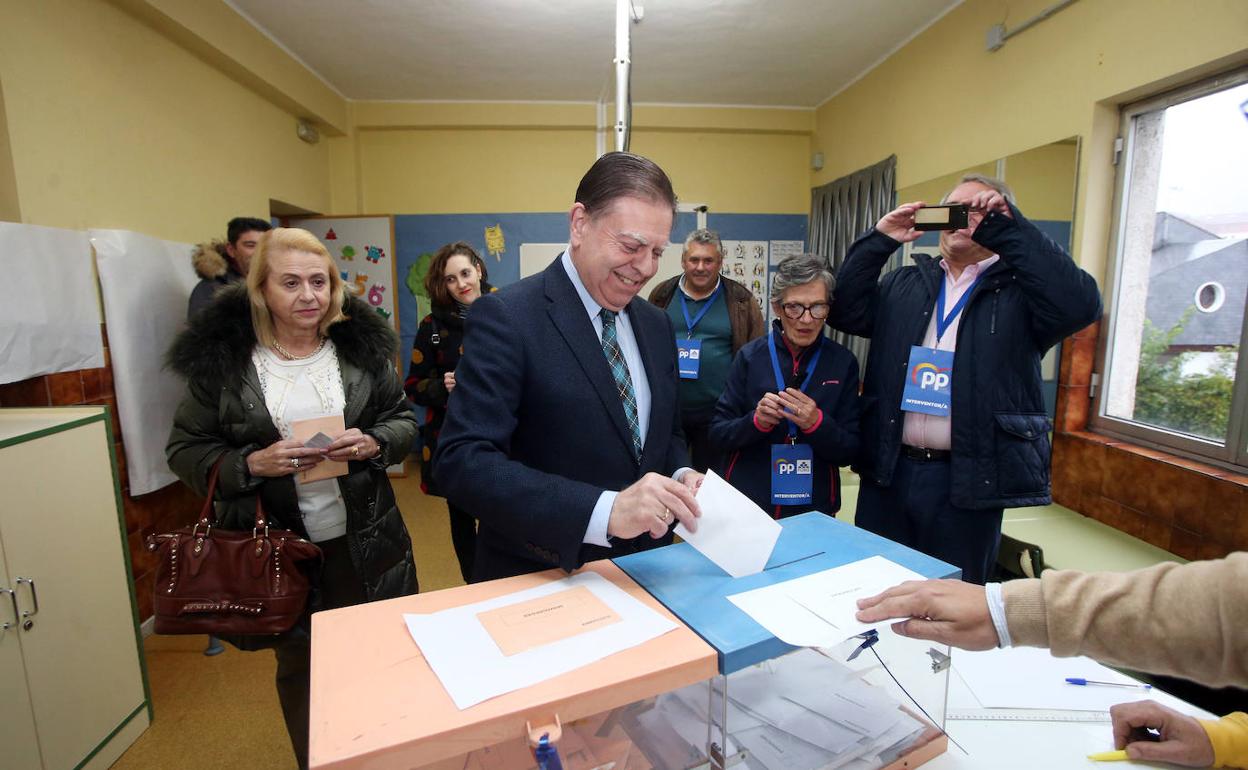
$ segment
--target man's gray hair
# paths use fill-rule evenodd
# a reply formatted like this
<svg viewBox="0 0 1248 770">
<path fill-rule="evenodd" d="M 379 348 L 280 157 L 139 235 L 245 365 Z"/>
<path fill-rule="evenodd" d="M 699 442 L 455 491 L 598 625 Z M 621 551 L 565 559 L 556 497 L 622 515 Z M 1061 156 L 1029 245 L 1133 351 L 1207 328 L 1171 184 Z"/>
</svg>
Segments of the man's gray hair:
<svg viewBox="0 0 1248 770">
<path fill-rule="evenodd" d="M 787 290 L 804 285 L 818 279 L 822 279 L 826 286 L 829 300 L 835 287 L 835 279 L 824 258 L 813 254 L 805 253 L 790 256 L 782 260 L 774 269 L 769 296 L 772 303 L 780 303 Z"/>
<path fill-rule="evenodd" d="M 694 243 L 708 244 L 712 245 L 715 249 L 720 258 L 723 258 L 724 252 L 721 239 L 719 235 L 716 231 L 705 228 L 698 228 L 689 233 L 684 242 L 682 257 L 688 254 L 690 248 Z"/>
<path fill-rule="evenodd" d="M 1017 205 L 1016 199 L 1012 190 L 1003 180 L 976 173 L 963 175 L 955 187 L 970 182 L 978 183 L 996 191 L 1002 195 L 1010 205 Z M 942 205 L 947 203 L 951 190 L 940 200 Z"/>
</svg>

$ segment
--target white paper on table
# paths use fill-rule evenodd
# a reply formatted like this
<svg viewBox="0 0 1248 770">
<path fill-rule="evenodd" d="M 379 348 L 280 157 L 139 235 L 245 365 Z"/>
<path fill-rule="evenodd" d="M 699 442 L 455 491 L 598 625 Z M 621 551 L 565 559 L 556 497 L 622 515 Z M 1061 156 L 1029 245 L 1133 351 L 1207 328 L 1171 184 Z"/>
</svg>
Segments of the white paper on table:
<svg viewBox="0 0 1248 770">
<path fill-rule="evenodd" d="M 1137 688 L 1071 685 L 1064 681 L 1067 676 L 1129 684 L 1139 684 L 1134 680 L 1085 657 L 1055 658 L 1045 649 L 1025 647 L 1012 647 L 978 652 L 957 651 L 953 660 L 954 667 L 980 704 L 986 708 L 1045 709 L 1079 711 L 1107 711 L 1113 704 L 1152 698 L 1152 690 Z"/>
<path fill-rule="evenodd" d="M 429 614 L 403 614 L 409 633 L 457 707 L 462 710 L 493 697 L 532 685 L 592 663 L 615 653 L 641 644 L 676 628 L 676 624 L 645 605 L 596 572 L 584 572 L 548 584 L 488 600 Z M 587 588 L 621 617 L 621 622 L 505 657 L 477 618 L 478 613 L 580 586 Z"/>
<path fill-rule="evenodd" d="M 831 647 L 878 624 L 860 622 L 854 617 L 857 611 L 857 600 L 872 596 L 907 580 L 924 580 L 923 576 L 880 556 L 873 556 L 866 559 L 791 580 L 726 597 L 784 643 L 801 647 Z"/>
<path fill-rule="evenodd" d="M 708 471 L 696 495 L 701 512 L 696 534 L 678 523 L 675 533 L 734 578 L 755 574 L 762 571 L 771 555 L 782 528 L 779 524 L 742 493 L 712 471 Z"/>
</svg>

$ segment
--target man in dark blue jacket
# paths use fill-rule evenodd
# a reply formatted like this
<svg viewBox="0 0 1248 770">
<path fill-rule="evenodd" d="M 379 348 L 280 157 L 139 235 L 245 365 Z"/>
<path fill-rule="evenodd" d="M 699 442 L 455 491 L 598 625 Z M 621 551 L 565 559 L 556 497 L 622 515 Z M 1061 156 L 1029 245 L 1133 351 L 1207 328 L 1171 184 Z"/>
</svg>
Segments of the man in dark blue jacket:
<svg viewBox="0 0 1248 770">
<path fill-rule="evenodd" d="M 915 212 L 925 206 L 920 201 L 899 206 L 853 244 L 839 273 L 829 326 L 872 339 L 864 380 L 861 457 L 854 467 L 863 477 L 856 514 L 857 525 L 960 567 L 966 581 L 984 583 L 996 559 L 1003 508 L 1049 504 L 1050 422 L 1043 403 L 1039 360 L 1055 343 L 1095 321 L 1102 309 L 1096 282 L 1061 248 L 1022 216 L 1003 182 L 971 174 L 947 195 L 944 202 L 966 204 L 970 210 L 966 227 L 940 233 L 941 260 L 919 254 L 914 264 L 879 276 L 892 252 L 923 234 L 915 229 Z"/>
<path fill-rule="evenodd" d="M 464 349 L 438 446 L 433 475 L 449 499 L 479 518 L 474 580 L 483 581 L 557 567 L 571 571 L 592 560 L 619 556 L 670 542 L 674 522 L 696 529 L 699 510 L 693 494 L 703 475 L 690 468 L 680 424 L 675 333 L 666 313 L 635 295 L 657 271 L 659 259 L 669 240 L 677 201 L 668 176 L 650 159 L 615 151 L 600 158 L 583 177 L 569 213 L 569 248 L 543 271 L 475 301 L 465 331 Z"/>
</svg>

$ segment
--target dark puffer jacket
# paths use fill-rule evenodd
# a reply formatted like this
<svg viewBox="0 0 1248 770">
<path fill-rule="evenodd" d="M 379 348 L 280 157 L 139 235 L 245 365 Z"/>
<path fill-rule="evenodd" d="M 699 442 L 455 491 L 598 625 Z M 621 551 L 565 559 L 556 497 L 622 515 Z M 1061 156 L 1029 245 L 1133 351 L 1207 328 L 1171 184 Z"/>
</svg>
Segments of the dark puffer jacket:
<svg viewBox="0 0 1248 770">
<path fill-rule="evenodd" d="M 204 495 L 212 465 L 224 455 L 217 490 L 219 524 L 232 529 L 251 529 L 254 520 L 255 498 L 258 494 L 274 526 L 287 528 L 306 536 L 293 477 L 253 478 L 247 470 L 246 455 L 282 439 L 267 409 L 251 356 L 256 343 L 245 286 L 227 287 L 175 341 L 168 354 L 168 366 L 187 380 L 187 392 L 177 411 L 165 453 L 171 469 L 196 492 Z M 338 479 L 347 514 L 347 535 L 350 554 L 370 601 L 416 593 L 417 583 L 410 538 L 395 501 L 385 467 L 406 458 L 416 432 L 416 421 L 407 406 L 394 362 L 398 337 L 369 305 L 351 296 L 345 309 L 348 319 L 332 326 L 328 332 L 340 360 L 345 398 L 345 424 L 373 436 L 383 448 L 378 458 L 349 463 L 349 474 Z"/>
<path fill-rule="evenodd" d="M 973 240 L 1001 256 L 979 279 L 960 317 L 953 371 L 951 414 L 951 502 L 973 510 L 1050 504 L 1050 421 L 1044 409 L 1039 362 L 1046 351 L 1061 340 L 1095 321 L 1102 311 L 1096 280 L 1076 265 L 1069 255 L 1012 207 L 1013 219 L 995 211 L 988 214 L 973 233 Z M 915 265 L 897 269 L 880 278 L 882 267 L 901 243 L 873 229 L 854 242 L 839 273 L 828 323 L 833 328 L 872 339 L 864 377 L 862 426 L 863 450 L 854 468 L 873 483 L 890 486 L 900 451 L 904 416 L 900 408 L 911 345 L 921 344 L 944 276 L 937 259 L 918 254 Z"/>
</svg>

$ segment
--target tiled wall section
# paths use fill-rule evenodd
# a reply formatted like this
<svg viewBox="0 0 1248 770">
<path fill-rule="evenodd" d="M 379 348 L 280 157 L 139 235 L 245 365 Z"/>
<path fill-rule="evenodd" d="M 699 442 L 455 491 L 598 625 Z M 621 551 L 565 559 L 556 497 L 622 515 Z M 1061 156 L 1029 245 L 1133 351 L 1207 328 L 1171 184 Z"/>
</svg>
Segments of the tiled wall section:
<svg viewBox="0 0 1248 770">
<path fill-rule="evenodd" d="M 18 382 L 0 385 L 0 407 L 80 405 L 107 405 L 111 414 L 132 572 L 135 581 L 140 621 L 152 616 L 154 560 L 142 545 L 148 534 L 176 528 L 192 522 L 202 501 L 181 483 L 174 483 L 160 490 L 138 497 L 130 497 L 125 466 L 124 441 L 118 420 L 110 361 L 106 350 L 106 367 L 41 376 Z"/>
<path fill-rule="evenodd" d="M 1219 558 L 1234 550 L 1248 550 L 1248 476 L 1090 432 L 1088 426 L 1091 403 L 1089 387 L 1098 341 L 1097 323 L 1071 337 L 1063 344 L 1052 467 L 1054 501 L 1187 559 Z"/>
</svg>

